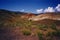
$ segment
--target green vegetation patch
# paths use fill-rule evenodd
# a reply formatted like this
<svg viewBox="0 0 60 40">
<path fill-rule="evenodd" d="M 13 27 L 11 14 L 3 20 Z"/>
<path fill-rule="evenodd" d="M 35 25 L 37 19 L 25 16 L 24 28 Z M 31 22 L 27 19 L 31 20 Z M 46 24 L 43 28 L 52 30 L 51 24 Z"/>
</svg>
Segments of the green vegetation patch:
<svg viewBox="0 0 60 40">
<path fill-rule="evenodd" d="M 56 29 L 56 24 L 51 24 L 50 28 L 53 28 L 51 29 L 56 30 L 57 28 Z"/>
<path fill-rule="evenodd" d="M 24 36 L 25 34 L 26 36 L 31 35 L 31 31 L 29 30 L 24 30 L 22 31 Z"/>
<path fill-rule="evenodd" d="M 40 24 L 39 26 L 38 24 L 38 28 L 42 30 L 47 30 L 48 26 L 44 24 Z"/>
<path fill-rule="evenodd" d="M 44 40 L 43 35 L 41 32 L 38 32 L 37 34 L 39 38 L 39 40 Z"/>
</svg>

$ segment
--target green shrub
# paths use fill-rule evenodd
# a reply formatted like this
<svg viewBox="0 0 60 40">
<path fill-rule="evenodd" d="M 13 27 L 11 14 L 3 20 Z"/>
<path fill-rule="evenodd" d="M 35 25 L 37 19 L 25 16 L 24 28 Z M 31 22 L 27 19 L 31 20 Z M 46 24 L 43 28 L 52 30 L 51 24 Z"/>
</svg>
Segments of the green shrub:
<svg viewBox="0 0 60 40">
<path fill-rule="evenodd" d="M 51 36 L 49 37 L 56 36 L 60 36 L 60 31 L 58 29 L 57 31 L 49 32 L 48 32 L 46 36 Z"/>
<path fill-rule="evenodd" d="M 60 30 L 56 30 L 58 31 L 53 32 L 51 33 L 55 36 L 59 36 L 60 38 Z"/>
<path fill-rule="evenodd" d="M 55 30 L 57 29 L 56 26 L 56 24 L 53 24 L 49 27 Z"/>
<path fill-rule="evenodd" d="M 52 32 L 48 32 L 46 36 L 49 37 L 49 36 L 52 37 L 53 36 Z"/>
<path fill-rule="evenodd" d="M 39 32 L 37 34 L 39 38 L 39 40 L 43 40 L 43 34 Z"/>
<path fill-rule="evenodd" d="M 48 26 L 47 28 L 47 25 L 43 25 L 45 24 L 41 25 L 38 25 L 38 28 L 42 30 L 47 30 Z"/>
<path fill-rule="evenodd" d="M 47 40 L 53 40 L 53 36 L 52 32 L 48 32 L 46 36 L 47 38 Z"/>
<path fill-rule="evenodd" d="M 27 36 L 30 35 L 31 35 L 31 31 L 27 30 L 25 30 L 24 29 L 23 34 Z"/>
</svg>

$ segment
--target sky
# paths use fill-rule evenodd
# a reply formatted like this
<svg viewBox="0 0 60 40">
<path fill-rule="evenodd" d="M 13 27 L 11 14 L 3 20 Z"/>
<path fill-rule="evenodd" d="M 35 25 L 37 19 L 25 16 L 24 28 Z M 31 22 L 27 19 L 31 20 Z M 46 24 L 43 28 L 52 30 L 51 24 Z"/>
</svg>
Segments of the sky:
<svg viewBox="0 0 60 40">
<path fill-rule="evenodd" d="M 60 4 L 60 0 L 0 0 L 0 9 L 5 9 L 15 11 L 30 12 L 35 13 L 36 13 L 42 12 L 44 9 L 44 12 L 48 11 L 46 10 L 50 8 L 53 12 L 54 7 L 55 9 L 57 5 Z"/>
</svg>

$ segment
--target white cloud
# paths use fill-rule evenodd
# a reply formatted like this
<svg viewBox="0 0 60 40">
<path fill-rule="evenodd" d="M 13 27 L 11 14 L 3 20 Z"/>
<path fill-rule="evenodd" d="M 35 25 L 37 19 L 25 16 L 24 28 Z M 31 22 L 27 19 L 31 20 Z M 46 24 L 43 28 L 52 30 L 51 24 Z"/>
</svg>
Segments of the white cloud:
<svg viewBox="0 0 60 40">
<path fill-rule="evenodd" d="M 36 9 L 37 13 L 43 13 L 43 9 L 37 9 L 37 11 Z"/>
<path fill-rule="evenodd" d="M 21 9 L 23 10 L 19 10 L 22 12 L 24 12 L 24 9 Z"/>
<path fill-rule="evenodd" d="M 59 3 L 58 6 L 57 5 L 55 9 L 60 12 L 60 5 Z"/>
<path fill-rule="evenodd" d="M 58 4 L 55 8 L 51 7 L 50 7 L 43 9 L 37 9 L 36 12 L 39 13 L 51 12 L 56 12 L 56 11 L 60 12 L 60 4 Z"/>
<path fill-rule="evenodd" d="M 45 9 L 44 12 L 54 12 L 56 11 L 52 8 L 54 7 L 49 7 Z"/>
</svg>

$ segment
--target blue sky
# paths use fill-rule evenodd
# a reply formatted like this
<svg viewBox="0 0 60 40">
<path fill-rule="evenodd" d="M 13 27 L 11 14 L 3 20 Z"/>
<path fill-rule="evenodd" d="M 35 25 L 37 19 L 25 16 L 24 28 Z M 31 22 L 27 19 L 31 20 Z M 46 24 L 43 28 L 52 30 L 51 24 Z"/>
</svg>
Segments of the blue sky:
<svg viewBox="0 0 60 40">
<path fill-rule="evenodd" d="M 36 13 L 36 9 L 42 9 L 43 8 L 44 9 L 48 7 L 56 7 L 59 3 L 60 5 L 60 1 L 58 0 L 0 0 L 0 9 L 5 9 L 15 11 L 19 11 L 24 10 L 26 12 L 32 12 Z"/>
</svg>

